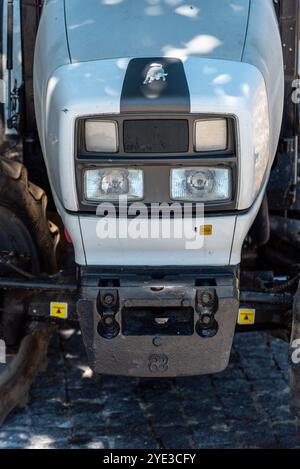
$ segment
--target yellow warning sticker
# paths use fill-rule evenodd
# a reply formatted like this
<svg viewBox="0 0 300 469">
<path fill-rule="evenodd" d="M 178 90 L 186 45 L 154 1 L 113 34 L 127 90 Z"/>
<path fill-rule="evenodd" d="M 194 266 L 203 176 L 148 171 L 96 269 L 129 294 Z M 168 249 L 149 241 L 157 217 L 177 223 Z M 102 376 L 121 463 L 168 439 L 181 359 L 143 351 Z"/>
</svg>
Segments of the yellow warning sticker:
<svg viewBox="0 0 300 469">
<path fill-rule="evenodd" d="M 66 303 L 57 303 L 51 302 L 50 309 L 50 316 L 53 317 L 63 319 L 67 319 L 68 317 L 68 304 Z"/>
<path fill-rule="evenodd" d="M 255 318 L 256 310 L 254 309 L 241 309 L 239 310 L 238 323 L 240 325 L 254 325 L 255 323 Z"/>
<path fill-rule="evenodd" d="M 201 225 L 200 228 L 200 235 L 205 236 L 212 236 L 213 232 L 213 226 L 211 225 Z"/>
</svg>

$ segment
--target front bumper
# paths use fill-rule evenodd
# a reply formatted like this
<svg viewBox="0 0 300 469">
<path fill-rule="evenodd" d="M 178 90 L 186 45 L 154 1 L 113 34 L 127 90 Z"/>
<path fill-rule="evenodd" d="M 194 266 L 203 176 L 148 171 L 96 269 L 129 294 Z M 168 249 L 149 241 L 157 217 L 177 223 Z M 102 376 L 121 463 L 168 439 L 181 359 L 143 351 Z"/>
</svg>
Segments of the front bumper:
<svg viewBox="0 0 300 469">
<path fill-rule="evenodd" d="M 169 377 L 215 373 L 224 370 L 228 364 L 237 317 L 239 304 L 238 300 L 237 277 L 233 271 L 214 270 L 171 271 L 159 272 L 159 270 L 143 271 L 136 273 L 113 271 L 100 276 L 96 268 L 83 270 L 82 285 L 78 307 L 79 319 L 91 366 L 96 373 L 148 377 Z"/>
<path fill-rule="evenodd" d="M 10 321 L 0 332 L 0 338 L 5 341 L 7 350 L 15 351 L 15 345 L 10 342 L 11 333 L 16 333 L 14 321 L 22 316 L 24 321 L 24 329 L 19 339 L 50 324 L 55 324 L 62 327 L 77 327 L 79 313 L 82 332 L 92 367 L 99 373 L 139 376 L 177 376 L 212 373 L 223 370 L 228 363 L 234 330 L 238 332 L 261 330 L 279 330 L 282 338 L 290 335 L 290 314 L 293 302 L 293 294 L 267 292 L 258 288 L 259 280 L 272 286 L 278 285 L 271 272 L 241 272 L 240 311 L 255 310 L 255 322 L 235 327 L 238 307 L 237 270 L 221 268 L 143 268 L 96 268 L 89 267 L 77 275 L 68 273 L 52 280 L 42 277 L 31 280 L 0 278 L 0 292 L 3 298 L 12 290 L 18 295 L 9 296 Z"/>
</svg>

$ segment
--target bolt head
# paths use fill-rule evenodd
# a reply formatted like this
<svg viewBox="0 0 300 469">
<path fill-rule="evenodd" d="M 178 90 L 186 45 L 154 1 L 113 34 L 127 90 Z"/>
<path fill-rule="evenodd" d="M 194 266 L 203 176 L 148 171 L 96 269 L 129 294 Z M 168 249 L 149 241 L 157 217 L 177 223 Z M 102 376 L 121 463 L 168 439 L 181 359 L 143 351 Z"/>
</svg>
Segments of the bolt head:
<svg viewBox="0 0 300 469">
<path fill-rule="evenodd" d="M 208 292 L 203 292 L 203 294 L 201 296 L 201 301 L 204 306 L 206 306 L 212 304 L 214 300 L 214 295 L 210 292 L 206 291 Z"/>
<path fill-rule="evenodd" d="M 110 293 L 109 293 L 105 295 L 103 299 L 103 303 L 106 305 L 111 305 L 114 301 L 114 296 Z"/>
<path fill-rule="evenodd" d="M 206 314 L 201 317 L 201 322 L 206 325 L 209 325 L 210 324 L 212 319 L 210 315 Z"/>
<path fill-rule="evenodd" d="M 217 322 L 215 320 L 208 325 L 201 323 L 203 322 L 198 321 L 196 325 L 196 331 L 199 336 L 206 339 L 207 338 L 208 339 L 214 337 L 218 332 L 219 327 Z"/>
<path fill-rule="evenodd" d="M 114 321 L 113 317 L 109 316 L 107 317 L 105 317 L 103 321 L 105 325 L 109 325 L 108 326 L 113 324 L 114 322 Z"/>
<path fill-rule="evenodd" d="M 155 337 L 153 340 L 153 345 L 157 347 L 158 347 L 162 344 L 162 340 L 161 337 Z"/>
</svg>

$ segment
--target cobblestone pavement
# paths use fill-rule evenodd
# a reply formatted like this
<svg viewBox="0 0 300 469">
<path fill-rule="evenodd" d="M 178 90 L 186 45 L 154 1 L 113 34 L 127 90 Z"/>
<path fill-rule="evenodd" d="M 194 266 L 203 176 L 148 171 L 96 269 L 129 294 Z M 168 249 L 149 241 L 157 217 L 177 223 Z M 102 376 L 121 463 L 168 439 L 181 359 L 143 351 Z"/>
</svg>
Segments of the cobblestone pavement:
<svg viewBox="0 0 300 469">
<path fill-rule="evenodd" d="M 96 382 L 88 366 L 80 335 L 75 331 L 64 331 L 54 337 L 49 350 L 49 366 L 47 372 L 40 375 L 34 385 L 28 407 L 15 411 L 0 430 L 0 448 L 137 448 L 152 449 L 167 448 L 294 448 L 298 446 L 294 436 L 294 422 L 288 406 L 289 391 L 288 386 L 287 344 L 275 339 L 268 339 L 261 333 L 237 335 L 235 339 L 230 365 L 225 372 L 213 376 L 160 380 L 149 380 L 109 377 L 102 378 L 100 382 Z"/>
</svg>

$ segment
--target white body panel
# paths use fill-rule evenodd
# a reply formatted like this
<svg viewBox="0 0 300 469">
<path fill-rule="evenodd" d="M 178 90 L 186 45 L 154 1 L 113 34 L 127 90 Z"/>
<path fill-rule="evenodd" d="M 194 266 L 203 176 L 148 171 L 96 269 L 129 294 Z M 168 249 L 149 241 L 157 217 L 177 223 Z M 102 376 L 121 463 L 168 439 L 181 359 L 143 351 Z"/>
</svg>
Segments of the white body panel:
<svg viewBox="0 0 300 469">
<path fill-rule="evenodd" d="M 34 92 L 36 115 L 36 119 L 40 140 L 44 155 L 48 154 L 45 144 L 45 135 L 44 131 L 45 125 L 45 109 L 47 98 L 46 94 L 48 82 L 53 72 L 59 67 L 70 63 L 64 17 L 64 2 L 61 0 L 48 0 L 44 7 L 36 40 L 34 78 Z M 47 165 L 47 158 L 45 158 L 46 163 Z"/>
<path fill-rule="evenodd" d="M 236 217 L 232 216 L 225 219 L 221 217 L 210 218 L 206 221 L 213 226 L 213 235 L 205 237 L 200 242 L 199 248 L 195 249 L 187 249 L 187 245 L 185 239 L 123 239 L 99 239 L 96 233 L 98 220 L 95 221 L 95 217 L 80 217 L 80 221 L 82 236 L 84 241 L 86 261 L 88 265 L 120 265 L 120 259 L 122 259 L 122 265 L 145 265 L 149 266 L 184 265 L 230 265 L 231 245 L 235 227 Z M 181 224 L 178 220 L 176 224 Z"/>
<path fill-rule="evenodd" d="M 70 235 L 74 245 L 76 260 L 77 265 L 89 265 L 118 266 L 122 265 L 151 266 L 187 265 L 194 266 L 221 266 L 236 265 L 240 263 L 241 249 L 246 235 L 256 216 L 263 198 L 264 191 L 262 191 L 255 204 L 247 213 L 238 216 L 208 217 L 203 222 L 213 226 L 213 235 L 204 237 L 202 246 L 198 250 L 186 249 L 185 241 L 171 240 L 154 240 L 148 239 L 134 240 L 130 239 L 126 240 L 110 239 L 101 240 L 97 235 L 97 226 L 99 219 L 93 216 L 77 216 L 69 214 L 63 209 L 57 200 L 57 206 Z"/>
<path fill-rule="evenodd" d="M 125 0 L 121 2 L 102 2 L 90 0 L 83 7 L 80 0 L 66 0 L 66 25 L 62 0 L 48 0 L 38 35 L 35 64 L 35 99 L 38 128 L 50 181 L 56 202 L 65 224 L 73 240 L 78 264 L 101 265 L 233 265 L 239 264 L 242 243 L 260 207 L 263 189 L 253 205 L 254 168 L 255 162 L 253 137 L 254 119 L 259 111 L 261 93 L 267 94 L 269 106 L 270 138 L 269 172 L 274 158 L 279 136 L 283 103 L 283 70 L 281 46 L 272 0 L 252 0 L 248 22 L 249 0 L 213 0 L 209 2 L 198 0 L 193 3 L 195 17 L 185 7 L 186 3 L 165 1 L 160 3 L 162 10 L 146 10 L 151 4 L 143 0 Z M 182 59 L 190 93 L 191 113 L 227 114 L 236 118 L 238 135 L 239 179 L 237 210 L 248 210 L 248 213 L 210 217 L 207 222 L 214 227 L 213 235 L 205 238 L 204 245 L 197 253 L 183 249 L 182 245 L 148 240 L 99 240 L 96 235 L 97 216 L 81 216 L 79 212 L 74 165 L 75 122 L 78 117 L 120 113 L 120 98 L 125 75 L 130 58 L 153 57 L 164 55 Z M 266 37 L 257 36 L 257 21 L 262 21 L 265 26 L 260 28 Z"/>
<path fill-rule="evenodd" d="M 236 218 L 236 223 L 233 240 L 231 252 L 230 265 L 238 265 L 241 260 L 241 253 L 243 244 L 246 237 L 250 228 L 255 220 L 257 214 L 263 199 L 267 183 L 266 181 L 263 188 L 260 193 L 259 196 L 254 205 L 247 213 L 238 215 Z"/>
<path fill-rule="evenodd" d="M 120 113 L 120 97 L 125 73 L 128 60 L 111 60 L 107 61 L 97 61 L 63 66 L 57 69 L 50 78 L 46 92 L 47 98 L 44 104 L 43 113 L 45 117 L 43 133 L 45 137 L 46 159 L 50 178 L 53 187 L 64 207 L 70 211 L 78 211 L 74 161 L 75 123 L 77 118 L 83 116 Z M 200 59 L 191 57 L 184 64 L 191 95 L 191 112 L 196 114 L 207 113 L 232 115 L 236 118 L 239 130 L 239 151 L 240 161 L 239 168 L 240 184 L 238 209 L 248 209 L 253 201 L 254 169 L 253 132 L 253 117 L 256 113 L 256 108 L 260 106 L 259 97 L 261 92 L 265 92 L 265 84 L 262 76 L 256 68 L 247 64 L 210 59 Z"/>
<path fill-rule="evenodd" d="M 98 1 L 86 0 L 83 5 L 82 0 L 66 0 L 66 20 L 71 58 L 72 62 L 80 62 L 125 57 L 155 57 L 168 56 L 182 58 L 191 55 L 241 61 L 248 18 L 249 0 L 197 0 L 187 4 L 184 0 L 163 0 L 159 2 L 146 0 Z"/>
<path fill-rule="evenodd" d="M 120 96 L 126 68 L 120 67 L 117 60 L 90 62 L 73 65 L 61 66 L 54 72 L 49 80 L 46 92 L 47 98 L 44 102 L 43 113 L 45 119 L 43 133 L 45 137 L 44 141 L 47 157 L 46 162 L 52 187 L 63 205 L 69 211 L 78 211 L 78 203 L 76 189 L 74 157 L 75 153 L 75 122 L 78 117 L 87 115 L 112 114 L 120 112 Z"/>
<path fill-rule="evenodd" d="M 242 60 L 255 66 L 260 70 L 265 80 L 268 98 L 270 121 L 270 146 L 271 158 L 273 159 L 277 150 L 278 140 L 281 128 L 282 120 L 284 89 L 284 69 L 281 40 L 278 26 L 278 22 L 274 10 L 273 0 L 251 0 L 251 5 L 247 33 Z"/>
</svg>

